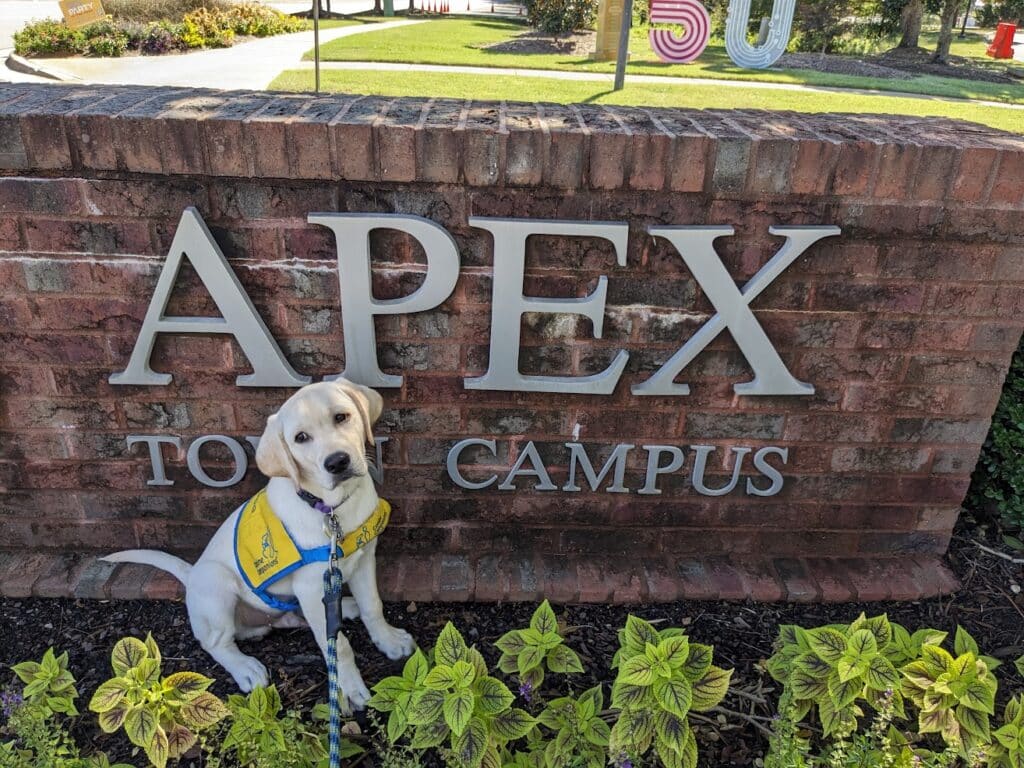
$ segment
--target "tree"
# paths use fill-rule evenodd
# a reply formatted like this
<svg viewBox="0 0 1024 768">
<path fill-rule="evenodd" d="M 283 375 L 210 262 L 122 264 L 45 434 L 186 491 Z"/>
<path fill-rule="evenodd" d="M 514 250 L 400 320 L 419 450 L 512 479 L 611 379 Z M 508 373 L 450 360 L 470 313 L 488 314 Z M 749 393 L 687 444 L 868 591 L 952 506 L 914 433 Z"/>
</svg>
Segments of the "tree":
<svg viewBox="0 0 1024 768">
<path fill-rule="evenodd" d="M 910 0 L 903 8 L 901 16 L 901 39 L 897 48 L 914 48 L 918 47 L 924 11 L 924 0 Z"/>
<path fill-rule="evenodd" d="M 959 5 L 959 0 L 944 0 L 940 14 L 941 24 L 936 49 L 931 58 L 933 62 L 945 64 L 949 62 L 949 54 L 954 26 L 958 15 Z"/>
</svg>

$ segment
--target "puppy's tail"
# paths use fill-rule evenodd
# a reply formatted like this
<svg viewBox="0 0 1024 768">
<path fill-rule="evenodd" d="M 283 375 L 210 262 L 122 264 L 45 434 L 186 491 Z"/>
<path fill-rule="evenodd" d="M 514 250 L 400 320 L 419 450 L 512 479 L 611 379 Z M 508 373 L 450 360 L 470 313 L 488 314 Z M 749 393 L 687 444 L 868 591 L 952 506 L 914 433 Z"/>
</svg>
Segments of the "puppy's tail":
<svg viewBox="0 0 1024 768">
<path fill-rule="evenodd" d="M 192 566 L 182 559 L 162 551 L 137 549 L 116 552 L 99 559 L 114 563 L 133 563 L 149 565 L 168 572 L 184 584 L 191 570 Z"/>
</svg>

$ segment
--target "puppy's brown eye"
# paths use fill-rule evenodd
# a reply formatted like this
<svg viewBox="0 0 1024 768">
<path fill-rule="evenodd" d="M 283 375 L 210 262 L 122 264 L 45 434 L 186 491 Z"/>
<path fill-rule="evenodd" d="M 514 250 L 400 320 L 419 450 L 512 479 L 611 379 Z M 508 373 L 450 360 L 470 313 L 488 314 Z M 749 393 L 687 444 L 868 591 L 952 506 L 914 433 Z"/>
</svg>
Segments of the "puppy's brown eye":
<svg viewBox="0 0 1024 768">
<path fill-rule="evenodd" d="M 336 424 L 340 424 L 345 422 L 349 419 L 349 415 L 346 413 L 339 413 L 335 415 L 334 420 Z"/>
<path fill-rule="evenodd" d="M 307 442 L 310 439 L 307 433 L 303 432 L 298 432 L 294 438 L 294 442 L 299 444 Z"/>
</svg>

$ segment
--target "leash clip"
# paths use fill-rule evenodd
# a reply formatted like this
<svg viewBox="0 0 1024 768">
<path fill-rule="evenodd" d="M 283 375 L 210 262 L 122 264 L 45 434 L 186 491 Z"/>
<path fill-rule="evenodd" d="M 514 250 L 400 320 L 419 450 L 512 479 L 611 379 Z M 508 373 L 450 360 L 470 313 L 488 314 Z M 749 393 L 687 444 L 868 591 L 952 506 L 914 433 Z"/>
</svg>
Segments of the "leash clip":
<svg viewBox="0 0 1024 768">
<path fill-rule="evenodd" d="M 337 549 L 339 530 L 337 522 L 333 515 L 329 515 L 325 524 L 330 536 L 330 545 L 328 567 L 325 573 L 323 602 L 325 611 L 326 634 L 328 638 L 335 638 L 341 629 L 342 611 L 342 576 L 340 571 L 337 567 Z"/>
</svg>

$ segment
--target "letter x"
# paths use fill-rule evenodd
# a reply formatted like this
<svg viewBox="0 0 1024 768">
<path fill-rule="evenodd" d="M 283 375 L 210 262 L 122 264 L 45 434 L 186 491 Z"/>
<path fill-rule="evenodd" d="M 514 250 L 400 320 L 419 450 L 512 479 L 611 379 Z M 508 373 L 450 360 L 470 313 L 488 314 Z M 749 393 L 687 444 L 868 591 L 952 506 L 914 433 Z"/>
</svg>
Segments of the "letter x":
<svg viewBox="0 0 1024 768">
<path fill-rule="evenodd" d="M 838 235 L 841 229 L 833 226 L 769 227 L 769 234 L 786 236 L 785 245 L 739 290 L 712 246 L 716 238 L 735 234 L 731 226 L 650 227 L 651 236 L 666 238 L 676 248 L 717 311 L 648 381 L 632 386 L 634 396 L 689 395 L 689 385 L 674 383 L 676 376 L 727 327 L 755 373 L 753 381 L 734 385 L 734 392 L 743 395 L 812 395 L 815 387 L 798 380 L 789 372 L 767 335 L 749 308 L 749 304 L 810 246 L 822 238 Z"/>
</svg>

